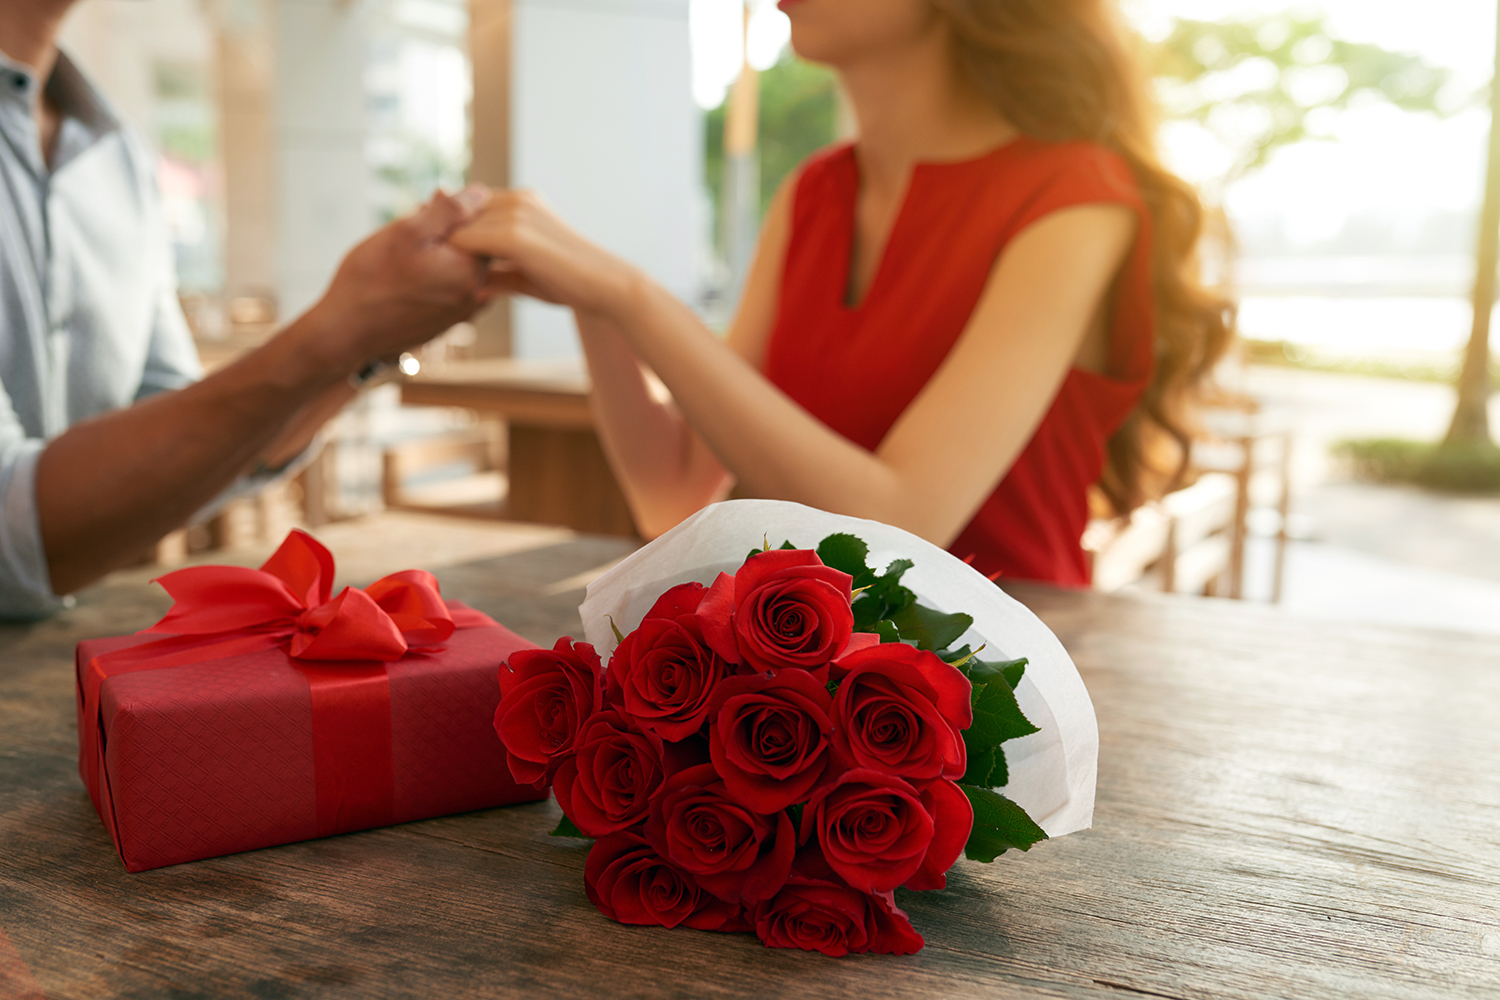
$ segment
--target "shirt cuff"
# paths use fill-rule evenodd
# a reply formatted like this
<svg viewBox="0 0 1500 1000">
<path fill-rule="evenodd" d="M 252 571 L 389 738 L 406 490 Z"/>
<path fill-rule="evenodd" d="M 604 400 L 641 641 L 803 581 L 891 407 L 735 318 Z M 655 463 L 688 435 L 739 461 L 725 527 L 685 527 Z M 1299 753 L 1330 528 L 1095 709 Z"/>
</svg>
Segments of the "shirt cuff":
<svg viewBox="0 0 1500 1000">
<path fill-rule="evenodd" d="M 43 617 L 66 606 L 66 601 L 51 590 L 49 569 L 42 541 L 37 513 L 35 479 L 37 462 L 46 442 L 27 439 L 0 464 L 0 505 L 3 509 L 3 521 L 0 525 L 0 619 L 33 619 Z"/>
<path fill-rule="evenodd" d="M 253 495 L 275 482 L 288 479 L 300 473 L 317 456 L 323 445 L 323 437 L 320 433 L 306 448 L 291 460 L 278 468 L 254 472 L 240 476 L 229 484 L 189 519 L 188 526 L 202 524 L 221 512 L 231 501 Z"/>
</svg>

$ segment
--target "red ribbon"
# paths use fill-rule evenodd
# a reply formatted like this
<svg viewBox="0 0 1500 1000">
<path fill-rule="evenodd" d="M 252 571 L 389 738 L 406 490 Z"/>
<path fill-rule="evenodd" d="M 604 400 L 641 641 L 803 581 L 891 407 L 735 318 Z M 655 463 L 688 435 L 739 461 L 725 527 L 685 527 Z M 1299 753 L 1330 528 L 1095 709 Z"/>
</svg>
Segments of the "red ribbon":
<svg viewBox="0 0 1500 1000">
<path fill-rule="evenodd" d="M 317 801 L 317 836 L 390 824 L 395 816 L 388 664 L 414 648 L 440 646 L 459 628 L 494 626 L 494 620 L 479 612 L 443 601 L 435 577 L 422 570 L 408 570 L 382 578 L 364 590 L 350 587 L 331 598 L 335 562 L 326 548 L 306 533 L 295 529 L 260 570 L 228 566 L 190 567 L 157 579 L 176 602 L 166 616 L 142 633 L 163 633 L 170 637 L 96 656 L 85 667 L 82 720 L 97 732 L 100 690 L 107 677 L 281 648 L 309 685 Z M 95 752 L 84 754 L 90 788 L 99 788 L 101 757 L 94 740 Z"/>
</svg>

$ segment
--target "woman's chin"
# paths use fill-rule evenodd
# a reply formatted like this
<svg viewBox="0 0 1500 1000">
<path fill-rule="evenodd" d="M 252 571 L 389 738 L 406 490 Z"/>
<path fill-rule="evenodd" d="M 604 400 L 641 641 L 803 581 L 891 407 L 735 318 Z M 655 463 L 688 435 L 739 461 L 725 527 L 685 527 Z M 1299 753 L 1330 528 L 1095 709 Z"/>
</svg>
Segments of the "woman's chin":
<svg viewBox="0 0 1500 1000">
<path fill-rule="evenodd" d="M 806 62 L 822 65 L 837 69 L 848 58 L 847 45 L 838 45 L 838 40 L 819 37 L 820 33 L 812 31 L 798 31 L 794 23 L 789 43 L 791 50 L 796 57 Z"/>
</svg>

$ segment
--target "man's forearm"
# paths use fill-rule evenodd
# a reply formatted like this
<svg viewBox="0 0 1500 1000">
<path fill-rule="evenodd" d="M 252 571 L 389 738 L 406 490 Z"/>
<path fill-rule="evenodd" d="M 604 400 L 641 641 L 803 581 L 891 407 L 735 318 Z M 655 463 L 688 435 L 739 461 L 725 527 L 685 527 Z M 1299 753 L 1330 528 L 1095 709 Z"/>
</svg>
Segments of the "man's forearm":
<svg viewBox="0 0 1500 1000">
<path fill-rule="evenodd" d="M 415 214 L 379 229 L 346 254 L 320 303 L 261 348 L 194 385 L 75 426 L 49 444 L 36 461 L 35 488 L 40 534 L 53 592 L 68 593 L 124 563 L 184 521 L 248 467 L 268 459 L 290 459 L 311 436 L 313 428 L 348 398 L 347 378 L 370 359 L 400 354 L 470 316 L 488 298 L 485 263 L 446 244 L 446 236 L 469 216 L 477 190 L 458 199 L 439 192 Z"/>
<path fill-rule="evenodd" d="M 47 446 L 38 460 L 35 489 L 40 529 L 54 593 L 70 592 L 134 558 L 169 531 L 177 527 L 269 449 L 303 415 L 338 396 L 354 362 L 313 349 L 323 340 L 322 319 L 315 310 L 292 324 L 267 345 L 193 385 L 74 426 Z"/>
<path fill-rule="evenodd" d="M 250 464 L 248 471 L 267 469 L 278 470 L 288 465 L 306 449 L 323 425 L 337 415 L 358 393 L 349 382 L 344 381 L 327 388 L 299 411 L 282 429 L 279 434 L 262 449 Z"/>
</svg>

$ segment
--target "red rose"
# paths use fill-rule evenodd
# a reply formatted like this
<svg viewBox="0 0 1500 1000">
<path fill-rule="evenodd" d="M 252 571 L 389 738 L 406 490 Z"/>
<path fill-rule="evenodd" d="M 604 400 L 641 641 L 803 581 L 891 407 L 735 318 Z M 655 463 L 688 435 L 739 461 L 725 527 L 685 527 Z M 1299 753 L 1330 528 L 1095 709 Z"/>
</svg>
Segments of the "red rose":
<svg viewBox="0 0 1500 1000">
<path fill-rule="evenodd" d="M 592 846 L 585 865 L 585 887 L 588 897 L 605 916 L 625 924 L 659 925 L 670 928 L 680 925 L 705 930 L 739 929 L 739 907 L 725 902 L 702 890 L 690 875 L 661 858 L 643 839 L 633 833 L 616 833 L 596 841 Z"/>
<path fill-rule="evenodd" d="M 825 682 L 830 661 L 848 651 L 853 634 L 851 576 L 824 565 L 813 550 L 771 550 L 750 556 L 733 577 L 721 573 L 696 610 L 705 640 L 725 659 L 763 673 L 795 668 L 812 671 Z M 862 636 L 855 643 L 877 641 L 872 637 Z"/>
<path fill-rule="evenodd" d="M 933 654 L 902 643 L 887 643 L 849 653 L 834 664 L 834 675 L 843 677 L 834 701 L 835 739 L 838 750 L 855 765 L 913 779 L 960 778 L 966 770 L 966 749 L 962 732 L 972 724 L 971 684 L 958 669 Z"/>
<path fill-rule="evenodd" d="M 814 831 L 829 866 L 853 888 L 863 891 L 890 891 L 907 881 L 921 866 L 934 837 L 934 818 L 925 808 L 919 791 L 902 779 L 868 769 L 855 769 L 845 772 L 836 781 L 815 793 L 803 813 L 799 839 L 805 843 Z"/>
<path fill-rule="evenodd" d="M 651 796 L 661 786 L 664 776 L 661 740 L 653 734 L 637 730 L 615 709 L 603 709 L 585 721 L 576 739 L 576 753 L 561 763 L 554 777 L 554 792 L 560 807 L 581 833 L 591 837 L 604 837 L 638 823 L 645 818 Z"/>
<path fill-rule="evenodd" d="M 695 583 L 672 588 L 658 600 L 641 624 L 620 643 L 611 659 L 608 674 L 610 701 L 620 705 L 642 726 L 668 741 L 680 741 L 700 731 L 708 715 L 714 688 L 730 671 L 730 665 L 705 644 L 694 613 L 706 590 Z"/>
<path fill-rule="evenodd" d="M 717 687 L 710 731 L 710 751 L 713 764 L 730 794 L 756 812 L 768 815 L 806 798 L 830 767 L 833 726 L 828 714 L 833 700 L 825 686 L 808 672 L 792 670 L 778 674 L 731 677 Z"/>
<path fill-rule="evenodd" d="M 904 886 L 915 891 L 946 888 L 946 872 L 951 869 L 964 849 L 972 831 L 974 815 L 972 803 L 958 785 L 944 778 L 916 783 L 924 807 L 934 819 L 934 837 L 917 871 L 905 881 Z"/>
<path fill-rule="evenodd" d="M 920 891 L 946 887 L 946 872 L 956 862 L 973 829 L 973 806 L 958 785 L 943 779 L 912 783 L 865 768 L 847 771 L 834 783 L 815 793 L 803 813 L 799 841 L 807 842 L 815 830 L 826 864 L 853 888 L 879 892 L 901 886 Z"/>
<path fill-rule="evenodd" d="M 773 898 L 755 905 L 753 913 L 756 934 L 767 947 L 798 948 L 834 957 L 863 952 L 905 955 L 920 951 L 925 940 L 912 927 L 906 914 L 895 906 L 892 893 L 865 894 L 838 883 L 792 873 L 784 887 Z"/>
<path fill-rule="evenodd" d="M 752 902 L 772 896 L 785 881 L 796 847 L 796 837 L 786 812 L 762 816 L 731 798 L 711 763 L 686 769 L 669 777 L 652 804 L 645 828 L 646 839 L 658 853 L 694 876 L 700 886 L 729 903 Z"/>
<path fill-rule="evenodd" d="M 572 752 L 580 723 L 592 715 L 601 696 L 600 661 L 591 645 L 560 638 L 553 650 L 532 649 L 516 651 L 500 670 L 499 681 L 502 694 L 493 725 L 505 747 L 510 771 L 517 782 L 542 787 L 549 781 L 564 758 Z"/>
</svg>

